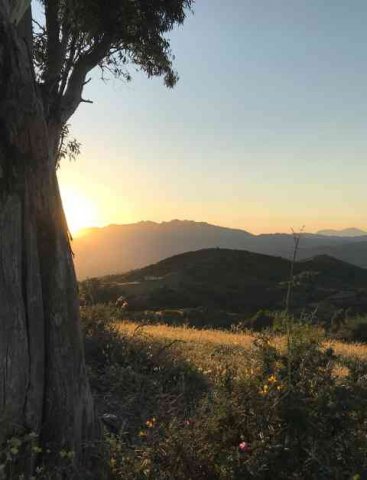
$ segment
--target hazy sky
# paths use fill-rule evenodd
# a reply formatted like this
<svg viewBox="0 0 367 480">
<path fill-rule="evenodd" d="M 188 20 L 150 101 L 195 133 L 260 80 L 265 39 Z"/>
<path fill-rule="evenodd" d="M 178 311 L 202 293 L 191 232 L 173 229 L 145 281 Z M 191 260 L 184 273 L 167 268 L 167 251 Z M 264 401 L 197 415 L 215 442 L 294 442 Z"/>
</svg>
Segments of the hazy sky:
<svg viewBox="0 0 367 480">
<path fill-rule="evenodd" d="M 73 224 L 129 223 L 145 219 L 160 221 L 174 218 L 203 220 L 222 225 L 239 227 L 255 232 L 285 231 L 305 224 L 308 232 L 323 227 L 367 226 L 367 1 L 360 0 L 197 0 L 194 15 L 189 15 L 185 25 L 170 35 L 181 80 L 174 90 L 167 90 L 160 79 L 148 80 L 142 74 L 133 72 L 133 81 L 127 84 L 118 81 L 100 82 L 96 73 L 84 96 L 94 100 L 95 105 L 82 105 L 72 122 L 72 132 L 82 143 L 82 155 L 74 164 L 64 160 L 59 175 L 68 215 L 80 211 Z"/>
</svg>

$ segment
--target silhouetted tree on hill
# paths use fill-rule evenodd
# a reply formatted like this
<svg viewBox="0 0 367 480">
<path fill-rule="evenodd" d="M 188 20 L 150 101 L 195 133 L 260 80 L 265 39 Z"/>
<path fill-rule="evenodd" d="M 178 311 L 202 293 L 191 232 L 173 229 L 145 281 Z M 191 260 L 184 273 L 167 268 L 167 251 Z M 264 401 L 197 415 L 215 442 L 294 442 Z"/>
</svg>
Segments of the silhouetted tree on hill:
<svg viewBox="0 0 367 480">
<path fill-rule="evenodd" d="M 56 175 L 57 164 L 66 151 L 68 121 L 83 100 L 82 94 L 88 75 L 95 67 L 100 67 L 103 75 L 109 74 L 129 79 L 129 64 L 135 65 L 149 76 L 162 76 L 167 87 L 174 87 L 177 77 L 173 69 L 169 42 L 165 36 L 175 25 L 182 24 L 193 0 L 41 0 L 44 13 L 41 20 L 32 19 L 30 0 L 0 0 L 0 445 L 11 436 L 31 431 L 40 435 L 42 445 L 51 445 L 54 452 L 64 449 L 75 452 L 74 467 L 86 465 L 87 461 L 83 446 L 98 438 L 98 429 L 86 373 L 79 321 L 77 288 L 66 220 L 63 211 Z M 19 467 L 28 479 L 40 459 L 23 451 L 25 459 Z M 72 142 L 69 146 L 72 153 L 77 151 L 78 145 Z M 79 470 L 77 478 L 83 477 Z"/>
</svg>

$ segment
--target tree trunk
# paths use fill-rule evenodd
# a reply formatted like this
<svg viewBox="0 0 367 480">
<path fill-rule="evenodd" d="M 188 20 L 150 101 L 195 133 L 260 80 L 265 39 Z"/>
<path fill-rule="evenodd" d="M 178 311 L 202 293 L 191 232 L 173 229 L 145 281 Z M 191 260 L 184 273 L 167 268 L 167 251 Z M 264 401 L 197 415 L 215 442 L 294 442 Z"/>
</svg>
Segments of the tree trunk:
<svg viewBox="0 0 367 480">
<path fill-rule="evenodd" d="M 79 317 L 77 286 L 67 228 L 57 182 L 52 145 L 44 115 L 40 95 L 37 91 L 29 48 L 15 27 L 9 24 L 6 11 L 1 7 L 5 0 L 0 0 L 0 446 L 13 436 L 19 437 L 31 431 L 39 435 L 41 446 L 48 449 L 50 458 L 62 458 L 59 454 L 62 449 L 75 470 L 82 466 L 84 474 L 76 473 L 76 478 L 84 478 L 87 450 L 97 438 L 98 426 L 95 420 L 93 404 L 86 373 Z M 27 461 L 20 462 L 25 478 L 29 477 L 40 459 L 24 452 Z M 70 471 L 65 478 L 72 478 Z"/>
</svg>

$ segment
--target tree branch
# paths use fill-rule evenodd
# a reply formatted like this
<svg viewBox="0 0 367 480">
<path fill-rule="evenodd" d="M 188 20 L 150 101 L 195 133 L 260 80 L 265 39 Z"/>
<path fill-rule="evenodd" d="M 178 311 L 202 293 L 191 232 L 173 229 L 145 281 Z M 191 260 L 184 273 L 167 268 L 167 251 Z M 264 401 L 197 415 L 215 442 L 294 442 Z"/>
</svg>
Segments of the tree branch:
<svg viewBox="0 0 367 480">
<path fill-rule="evenodd" d="M 73 35 L 70 46 L 68 50 L 68 56 L 62 74 L 62 76 L 59 88 L 59 97 L 62 97 L 66 88 L 70 72 L 72 68 L 75 59 L 76 49 L 76 40 L 74 36 Z"/>
<path fill-rule="evenodd" d="M 46 29 L 45 31 L 45 27 L 33 18 L 32 20 L 33 24 L 35 24 L 39 29 L 42 33 L 45 33 Z"/>
<path fill-rule="evenodd" d="M 46 30 L 47 36 L 46 65 L 44 75 L 44 82 L 46 95 L 46 100 L 51 104 L 53 99 L 48 97 L 50 97 L 57 92 L 59 82 L 62 69 L 65 59 L 66 52 L 67 38 L 60 39 L 60 33 L 61 27 L 59 17 L 59 0 L 48 0 L 45 4 Z"/>
<path fill-rule="evenodd" d="M 82 100 L 82 92 L 86 81 L 86 77 L 89 72 L 101 62 L 108 53 L 111 47 L 111 40 L 106 34 L 100 42 L 95 45 L 86 53 L 79 58 L 75 65 L 69 78 L 65 93 L 61 99 L 59 113 L 59 119 L 62 123 L 66 123 L 73 114 Z"/>
</svg>

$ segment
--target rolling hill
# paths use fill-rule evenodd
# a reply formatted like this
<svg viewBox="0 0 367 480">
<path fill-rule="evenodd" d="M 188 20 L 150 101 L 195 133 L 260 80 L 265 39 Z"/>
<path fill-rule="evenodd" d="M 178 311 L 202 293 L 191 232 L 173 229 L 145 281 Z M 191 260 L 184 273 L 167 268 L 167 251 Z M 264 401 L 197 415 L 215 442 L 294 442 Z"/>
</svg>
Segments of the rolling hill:
<svg viewBox="0 0 367 480">
<path fill-rule="evenodd" d="M 156 223 L 152 222 L 142 222 L 125 225 L 111 225 L 106 227 L 88 229 L 73 241 L 72 247 L 75 254 L 75 261 L 78 278 L 81 279 L 128 271 L 154 263 L 171 256 L 190 251 L 216 247 L 250 251 L 289 258 L 293 248 L 293 239 L 291 235 L 285 234 L 271 234 L 255 235 L 243 230 L 227 228 L 213 225 L 203 222 L 174 220 L 169 222 Z M 361 243 L 367 242 L 367 236 L 357 237 L 340 237 L 311 234 L 303 234 L 299 252 L 299 258 L 306 258 L 319 254 L 330 254 L 338 258 L 344 259 L 360 266 L 367 266 L 367 254 Z M 354 247 L 357 242 L 362 245 Z"/>
<path fill-rule="evenodd" d="M 316 255 L 325 254 L 339 259 L 354 265 L 359 266 L 363 268 L 367 268 L 367 240 L 362 241 L 347 242 L 337 245 L 324 246 L 320 247 L 315 247 L 307 249 L 303 249 L 300 256 L 304 258 L 311 257 Z"/>
<path fill-rule="evenodd" d="M 234 312 L 254 312 L 260 309 L 283 309 L 289 276 L 290 262 L 286 259 L 246 251 L 215 248 L 189 252 L 168 258 L 153 265 L 124 274 L 107 276 L 98 281 L 101 298 L 107 301 L 113 301 L 120 295 L 126 296 L 132 308 L 139 309 L 193 308 L 201 307 Z M 295 268 L 295 285 L 293 295 L 293 304 L 295 308 L 303 308 L 327 301 L 332 304 L 338 305 L 342 300 L 344 309 L 349 306 L 363 308 L 367 306 L 366 296 L 367 290 L 367 270 L 357 267 L 328 256 L 319 256 L 312 259 L 298 262 Z"/>
</svg>

